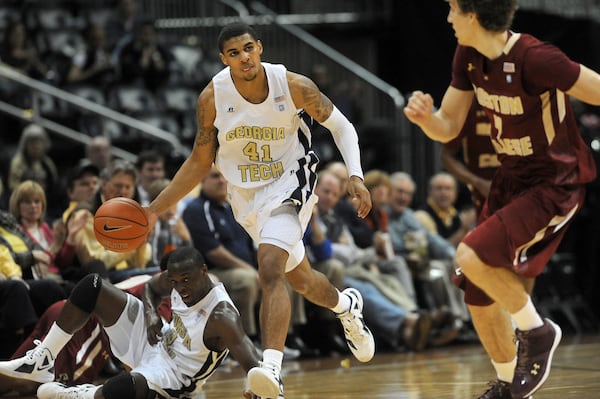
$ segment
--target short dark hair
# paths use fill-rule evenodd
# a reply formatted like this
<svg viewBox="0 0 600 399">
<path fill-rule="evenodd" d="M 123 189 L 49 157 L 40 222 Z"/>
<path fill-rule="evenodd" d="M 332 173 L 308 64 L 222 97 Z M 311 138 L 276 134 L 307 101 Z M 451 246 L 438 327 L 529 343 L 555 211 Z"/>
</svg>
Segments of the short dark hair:
<svg viewBox="0 0 600 399">
<path fill-rule="evenodd" d="M 176 263 L 181 264 L 185 263 L 186 265 L 193 266 L 201 267 L 205 265 L 205 261 L 203 256 L 198 250 L 193 247 L 187 246 L 177 248 L 169 253 L 167 260 L 167 268 L 171 265 Z"/>
<path fill-rule="evenodd" d="M 249 25 L 241 21 L 237 21 L 229 24 L 223 27 L 218 36 L 217 42 L 219 51 L 223 53 L 223 47 L 225 42 L 230 39 L 234 37 L 240 36 L 247 33 L 255 40 L 259 40 L 256 30 Z"/>
<path fill-rule="evenodd" d="M 488 31 L 497 32 L 502 32 L 510 28 L 515 13 L 518 7 L 517 0 L 456 0 L 461 11 L 465 13 L 471 12 L 475 13 L 482 27 Z"/>
</svg>

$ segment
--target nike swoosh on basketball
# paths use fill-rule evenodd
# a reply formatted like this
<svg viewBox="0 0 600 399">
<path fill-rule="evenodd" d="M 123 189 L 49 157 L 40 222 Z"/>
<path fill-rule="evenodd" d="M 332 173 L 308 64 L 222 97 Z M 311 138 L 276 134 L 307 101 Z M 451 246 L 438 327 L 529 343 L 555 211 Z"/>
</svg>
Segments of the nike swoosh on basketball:
<svg viewBox="0 0 600 399">
<path fill-rule="evenodd" d="M 115 226 L 109 226 L 106 222 L 103 226 L 103 230 L 106 231 L 114 231 L 126 229 L 131 227 L 131 225 Z"/>
</svg>

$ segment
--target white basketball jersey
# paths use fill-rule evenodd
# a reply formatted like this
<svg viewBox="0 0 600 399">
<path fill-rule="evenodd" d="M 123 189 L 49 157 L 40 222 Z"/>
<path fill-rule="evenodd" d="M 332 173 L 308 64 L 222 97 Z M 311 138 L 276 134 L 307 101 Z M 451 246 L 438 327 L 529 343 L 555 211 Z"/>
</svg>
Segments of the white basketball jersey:
<svg viewBox="0 0 600 399">
<path fill-rule="evenodd" d="M 215 307 L 221 302 L 227 302 L 235 307 L 233 303 L 222 284 L 218 283 L 203 299 L 190 308 L 185 304 L 176 290 L 172 290 L 171 297 L 172 319 L 167 328 L 163 328 L 162 344 L 182 375 L 189 378 L 198 385 L 202 385 L 205 379 L 209 377 L 228 354 L 228 350 L 218 353 L 212 351 L 205 346 L 203 339 L 206 324 Z"/>
<path fill-rule="evenodd" d="M 241 96 L 235 87 L 228 67 L 219 72 L 213 79 L 214 95 L 216 114 L 214 125 L 218 130 L 218 147 L 215 163 L 230 184 L 243 188 L 255 188 L 273 182 L 285 173 L 291 173 L 299 168 L 298 161 L 306 156 L 311 147 L 311 138 L 308 126 L 300 115 L 304 113 L 296 108 L 291 96 L 284 66 L 262 63 L 265 70 L 269 89 L 267 98 L 260 104 L 250 103 Z"/>
</svg>

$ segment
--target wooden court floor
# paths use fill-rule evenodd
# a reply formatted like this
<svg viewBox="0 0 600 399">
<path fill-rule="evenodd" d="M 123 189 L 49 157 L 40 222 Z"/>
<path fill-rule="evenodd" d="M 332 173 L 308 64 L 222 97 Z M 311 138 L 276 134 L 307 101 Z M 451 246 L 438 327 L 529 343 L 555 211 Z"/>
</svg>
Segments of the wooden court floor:
<svg viewBox="0 0 600 399">
<path fill-rule="evenodd" d="M 378 399 L 474 399 L 487 389 L 486 382 L 494 377 L 490 362 L 478 343 L 453 345 L 445 348 L 430 349 L 420 353 L 377 353 L 371 362 L 363 364 L 346 357 L 333 357 L 295 361 L 284 361 L 283 375 L 286 399 Z M 600 335 L 565 337 L 556 352 L 550 377 L 541 390 L 536 393 L 535 399 L 589 399 L 600 398 Z M 243 374 L 241 368 L 230 363 L 217 371 L 209 380 L 200 399 L 239 399 L 244 385 Z M 2 399 L 18 397 L 5 395 Z"/>
<path fill-rule="evenodd" d="M 390 353 L 376 354 L 371 362 L 362 364 L 353 359 L 343 358 L 332 358 L 284 362 L 285 399 L 354 399 L 358 398 L 421 399 L 475 399 L 487 389 L 487 382 L 494 377 L 490 362 L 479 344 L 463 344 L 428 350 L 419 354 L 401 353 L 396 354 Z M 535 399 L 589 399 L 600 398 L 600 336 L 566 337 L 556 351 L 550 377 L 539 392 L 535 394 Z M 225 368 L 212 376 L 205 386 L 205 399 L 241 398 L 239 394 L 244 382 L 239 368 L 229 369 Z"/>
</svg>

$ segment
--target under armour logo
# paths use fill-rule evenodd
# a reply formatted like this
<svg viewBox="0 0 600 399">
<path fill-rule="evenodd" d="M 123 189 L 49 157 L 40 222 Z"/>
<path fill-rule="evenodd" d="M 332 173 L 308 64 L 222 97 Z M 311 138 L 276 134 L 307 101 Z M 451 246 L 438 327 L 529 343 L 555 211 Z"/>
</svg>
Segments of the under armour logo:
<svg viewBox="0 0 600 399">
<path fill-rule="evenodd" d="M 534 362 L 533 367 L 530 371 L 530 374 L 535 375 L 537 375 L 539 373 L 539 369 L 542 367 L 539 364 L 535 363 Z"/>
</svg>

